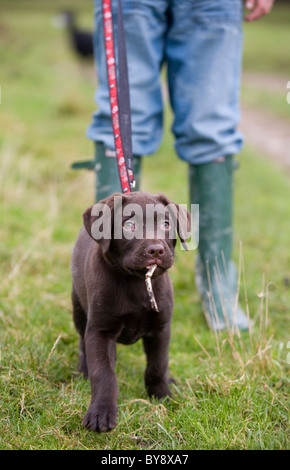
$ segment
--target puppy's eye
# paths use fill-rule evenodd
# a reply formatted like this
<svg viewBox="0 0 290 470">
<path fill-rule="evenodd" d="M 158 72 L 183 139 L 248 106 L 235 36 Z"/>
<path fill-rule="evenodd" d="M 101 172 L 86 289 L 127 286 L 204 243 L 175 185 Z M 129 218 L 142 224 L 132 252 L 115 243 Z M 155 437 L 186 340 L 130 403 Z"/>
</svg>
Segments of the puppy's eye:
<svg viewBox="0 0 290 470">
<path fill-rule="evenodd" d="M 123 228 L 127 230 L 135 231 L 135 222 L 134 222 L 130 220 L 126 221 L 125 221 L 123 225 Z"/>
<path fill-rule="evenodd" d="M 165 230 L 169 230 L 170 228 L 170 222 L 167 220 L 165 220 L 161 222 L 161 228 Z"/>
</svg>

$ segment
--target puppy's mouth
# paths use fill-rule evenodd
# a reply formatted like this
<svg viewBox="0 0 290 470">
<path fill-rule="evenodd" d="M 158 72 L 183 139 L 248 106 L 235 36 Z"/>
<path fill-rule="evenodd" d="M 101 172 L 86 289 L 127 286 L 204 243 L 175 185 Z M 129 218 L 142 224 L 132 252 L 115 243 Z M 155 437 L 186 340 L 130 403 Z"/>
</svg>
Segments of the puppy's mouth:
<svg viewBox="0 0 290 470">
<path fill-rule="evenodd" d="M 158 265 L 156 266 L 164 269 L 162 265 L 163 265 L 162 260 L 161 260 L 157 258 L 153 258 L 153 259 L 148 260 L 146 264 L 146 268 L 147 270 L 153 265 Z"/>
<path fill-rule="evenodd" d="M 125 271 L 131 275 L 140 278 L 144 279 L 144 276 L 153 265 L 157 265 L 152 276 L 152 280 L 158 277 L 164 273 L 172 266 L 173 262 L 173 257 L 167 256 L 151 256 L 138 254 L 134 256 L 124 256 L 120 264 Z"/>
<path fill-rule="evenodd" d="M 148 271 L 153 265 L 157 265 L 155 270 L 152 276 L 152 279 L 154 279 L 165 272 L 168 268 L 161 265 L 161 263 L 151 262 L 151 259 L 150 262 L 146 262 L 146 266 L 138 268 L 136 267 L 126 267 L 125 270 L 130 274 L 137 277 L 144 279 L 145 276 Z"/>
</svg>

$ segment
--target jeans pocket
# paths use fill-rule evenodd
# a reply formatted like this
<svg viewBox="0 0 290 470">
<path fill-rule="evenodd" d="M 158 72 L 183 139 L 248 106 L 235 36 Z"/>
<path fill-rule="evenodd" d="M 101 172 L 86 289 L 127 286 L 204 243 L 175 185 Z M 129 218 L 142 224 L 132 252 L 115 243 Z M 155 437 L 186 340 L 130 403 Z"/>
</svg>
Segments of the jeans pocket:
<svg viewBox="0 0 290 470">
<path fill-rule="evenodd" d="M 227 21 L 240 22 L 242 19 L 242 0 L 192 0 L 193 13 L 195 18 L 213 21 Z"/>
</svg>

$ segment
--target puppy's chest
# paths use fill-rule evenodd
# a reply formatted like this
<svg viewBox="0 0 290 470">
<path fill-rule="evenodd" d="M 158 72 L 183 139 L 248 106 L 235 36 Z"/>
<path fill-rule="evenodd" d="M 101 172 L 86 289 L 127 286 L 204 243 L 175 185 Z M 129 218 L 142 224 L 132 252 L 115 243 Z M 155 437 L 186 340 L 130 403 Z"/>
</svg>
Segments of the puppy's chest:
<svg viewBox="0 0 290 470">
<path fill-rule="evenodd" d="M 121 316 L 130 313 L 147 311 L 150 307 L 150 300 L 146 289 L 145 282 L 122 282 L 114 284 L 113 288 L 109 285 L 104 288 L 99 297 L 99 299 L 103 305 L 110 306 L 113 311 L 113 313 Z"/>
<path fill-rule="evenodd" d="M 132 344 L 144 336 L 149 335 L 153 331 L 159 328 L 163 323 L 166 316 L 171 314 L 171 306 L 169 302 L 164 310 L 164 301 L 159 294 L 159 304 L 161 311 L 157 312 L 153 310 L 150 304 L 150 300 L 145 286 L 139 286 L 134 293 L 131 289 L 130 294 L 124 297 L 120 294 L 119 299 L 119 303 L 117 308 L 121 326 L 117 341 L 124 344 Z"/>
<path fill-rule="evenodd" d="M 150 311 L 145 312 L 125 315 L 123 319 L 121 328 L 117 340 L 117 342 L 124 344 L 132 344 L 144 336 L 150 335 L 151 332 L 156 329 L 156 318 L 154 316 L 157 312 Z"/>
<path fill-rule="evenodd" d="M 170 320 L 173 307 L 173 295 L 172 286 L 166 273 L 162 278 L 152 282 L 153 288 L 159 311 L 157 312 L 152 308 L 144 280 L 136 278 L 122 280 L 117 283 L 107 283 L 102 285 L 102 289 L 95 298 L 95 309 L 93 309 L 95 320 L 102 330 L 112 331 L 116 338 L 117 342 L 125 344 L 132 344 L 142 337 L 147 335 L 159 329 Z"/>
</svg>

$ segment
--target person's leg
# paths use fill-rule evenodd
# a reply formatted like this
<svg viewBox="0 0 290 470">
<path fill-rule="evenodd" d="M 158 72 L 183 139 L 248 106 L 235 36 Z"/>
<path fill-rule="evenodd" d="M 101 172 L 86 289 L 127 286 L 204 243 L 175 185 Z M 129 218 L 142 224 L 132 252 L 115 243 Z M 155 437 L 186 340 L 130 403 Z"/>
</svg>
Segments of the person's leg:
<svg viewBox="0 0 290 470">
<path fill-rule="evenodd" d="M 141 170 L 141 156 L 150 154 L 156 151 L 161 141 L 163 110 L 160 80 L 160 70 L 163 59 L 164 49 L 164 38 L 167 27 L 166 10 L 167 0 L 157 1 L 151 0 L 143 1 L 123 0 L 122 4 L 126 41 L 130 95 L 132 126 L 132 147 L 134 159 L 134 175 L 138 190 Z M 87 132 L 87 136 L 96 143 L 96 152 L 95 165 L 97 176 L 96 201 L 113 192 L 120 191 L 120 186 L 117 165 L 112 153 L 114 146 L 105 56 L 102 11 L 102 0 L 95 0 L 95 29 L 94 38 L 95 56 L 98 75 L 98 86 L 96 94 L 98 109 L 93 116 L 92 122 Z M 114 24 L 116 24 L 117 1 L 113 0 L 112 5 L 114 17 Z"/>
<path fill-rule="evenodd" d="M 173 131 L 176 138 L 176 149 L 179 157 L 189 163 L 190 202 L 199 205 L 199 253 L 196 264 L 196 284 L 202 299 L 203 309 L 209 324 L 214 330 L 236 325 L 241 329 L 247 328 L 247 317 L 235 303 L 235 274 L 231 258 L 233 237 L 232 224 L 233 181 L 232 156 L 241 150 L 243 139 L 237 128 L 239 117 L 239 82 L 242 52 L 242 4 L 240 0 L 227 0 L 223 2 L 205 1 L 189 2 L 173 0 L 172 25 L 166 41 L 166 53 L 168 65 L 168 78 L 171 103 L 174 113 Z"/>
<path fill-rule="evenodd" d="M 204 312 L 210 327 L 217 330 L 236 326 L 240 329 L 248 329 L 248 319 L 237 302 L 237 278 L 235 265 L 231 259 L 233 240 L 233 158 L 229 156 L 222 161 L 216 161 L 198 165 L 190 165 L 189 172 L 190 196 L 192 203 L 199 204 L 199 253 L 196 259 L 195 279 L 197 288 L 201 297 Z"/>
</svg>

